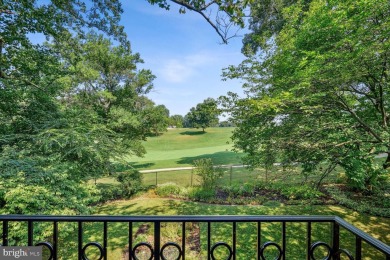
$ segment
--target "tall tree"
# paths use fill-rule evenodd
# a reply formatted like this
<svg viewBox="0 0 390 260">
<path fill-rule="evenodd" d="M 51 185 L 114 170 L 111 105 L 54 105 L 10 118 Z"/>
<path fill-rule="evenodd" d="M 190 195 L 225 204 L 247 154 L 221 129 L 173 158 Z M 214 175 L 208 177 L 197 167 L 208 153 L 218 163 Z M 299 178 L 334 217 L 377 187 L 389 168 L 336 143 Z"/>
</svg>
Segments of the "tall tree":
<svg viewBox="0 0 390 260">
<path fill-rule="evenodd" d="M 234 132 L 235 148 L 244 150 L 250 162 L 260 162 L 271 150 L 286 162 L 301 161 L 305 173 L 321 171 L 325 176 L 337 165 L 343 167 L 352 185 L 360 189 L 370 188 L 390 164 L 389 98 L 389 64 L 390 46 L 388 42 L 390 5 L 389 1 L 292 1 L 290 5 L 281 7 L 280 18 L 284 23 L 277 28 L 278 34 L 273 34 L 273 48 L 265 48 L 255 56 L 255 52 L 239 66 L 226 71 L 227 76 L 245 78 L 249 97 L 241 99 L 232 94 L 229 101 L 234 103 L 232 112 L 238 127 Z M 387 153 L 383 168 L 377 167 L 374 160 L 379 153 Z M 260 42 L 252 41 L 254 45 L 261 48 Z M 320 162 L 328 162 L 328 167 L 324 168 Z M 254 39 L 257 33 L 255 29 L 250 36 Z"/>
<path fill-rule="evenodd" d="M 207 98 L 201 103 L 197 104 L 197 106 L 190 109 L 190 111 L 187 115 L 189 121 L 192 126 L 193 127 L 198 128 L 202 128 L 203 132 L 205 132 L 205 128 L 217 125 L 219 120 L 218 117 L 220 114 L 220 112 L 218 108 L 216 100 L 215 100 L 211 98 Z"/>
<path fill-rule="evenodd" d="M 77 104 L 93 111 L 102 124 L 114 134 L 120 144 L 116 153 L 116 149 L 112 149 L 111 156 L 132 152 L 137 155 L 142 155 L 144 151 L 140 142 L 148 136 L 163 130 L 167 125 L 166 121 L 168 110 L 163 106 L 157 106 L 145 96 L 153 87 L 152 81 L 156 77 L 148 70 L 137 70 L 137 64 L 142 61 L 137 53 L 133 54 L 131 50 L 120 45 L 115 46 L 101 35 L 89 34 L 86 41 L 79 46 L 82 57 L 70 61 L 70 65 L 75 72 L 68 78 L 72 85 L 71 91 L 68 91 L 62 100 L 64 103 Z"/>
<path fill-rule="evenodd" d="M 170 125 L 173 126 L 180 128 L 184 126 L 184 117 L 181 115 L 172 115 L 169 120 L 170 121 Z"/>
<path fill-rule="evenodd" d="M 164 132 L 166 132 L 169 125 L 169 109 L 164 106 L 166 105 L 159 105 L 155 106 L 153 102 L 152 103 L 153 105 L 143 111 L 142 116 L 143 114 L 143 128 L 148 130 L 147 136 L 156 136 L 160 135 Z"/>
<path fill-rule="evenodd" d="M 8 213 L 27 214 L 87 214 L 90 210 L 88 205 L 98 200 L 97 189 L 86 182 L 89 176 L 100 174 L 110 171 L 111 158 L 131 151 L 140 156 L 144 151 L 140 141 L 152 132 L 148 122 L 141 114 L 148 109 L 154 108 L 154 103 L 144 96 L 151 89 L 154 76 L 147 70 L 137 70 L 136 65 L 141 61 L 138 54 L 131 54 L 129 43 L 119 23 L 121 9 L 119 1 L 94 0 L 89 2 L 70 1 L 2 1 L 0 5 L 0 140 L 0 177 L 1 196 L 6 202 L 5 208 Z M 86 28 L 102 30 L 105 34 L 118 40 L 113 47 L 111 42 L 85 31 Z M 49 43 L 41 44 L 30 43 L 29 35 L 36 33 L 46 36 Z"/>
</svg>

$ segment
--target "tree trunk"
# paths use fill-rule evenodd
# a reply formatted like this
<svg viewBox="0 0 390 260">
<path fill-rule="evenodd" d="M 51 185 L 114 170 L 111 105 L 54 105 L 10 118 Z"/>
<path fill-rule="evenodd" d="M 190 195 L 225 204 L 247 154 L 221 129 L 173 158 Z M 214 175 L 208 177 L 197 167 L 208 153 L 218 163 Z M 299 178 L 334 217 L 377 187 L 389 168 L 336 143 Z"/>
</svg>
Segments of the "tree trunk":
<svg viewBox="0 0 390 260">
<path fill-rule="evenodd" d="M 0 38 L 0 62 L 2 59 L 2 51 L 4 43 L 4 42 L 3 38 Z M 0 65 L 0 78 L 4 78 L 4 76 L 2 72 L 2 68 Z M 1 14 L 1 9 L 0 12 Z"/>
<path fill-rule="evenodd" d="M 386 169 L 390 168 L 390 148 L 387 154 L 387 157 L 385 163 L 383 164 L 383 168 Z"/>
</svg>

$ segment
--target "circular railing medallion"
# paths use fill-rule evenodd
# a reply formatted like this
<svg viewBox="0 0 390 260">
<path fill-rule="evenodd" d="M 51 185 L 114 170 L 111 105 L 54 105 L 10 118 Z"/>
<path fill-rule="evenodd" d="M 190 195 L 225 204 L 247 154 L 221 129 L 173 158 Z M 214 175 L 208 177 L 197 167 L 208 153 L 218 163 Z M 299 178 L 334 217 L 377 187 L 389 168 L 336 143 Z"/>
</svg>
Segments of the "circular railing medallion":
<svg viewBox="0 0 390 260">
<path fill-rule="evenodd" d="M 271 246 L 275 247 L 278 251 L 278 256 L 277 256 L 273 259 L 278 260 L 280 260 L 283 254 L 283 252 L 281 248 L 277 243 L 269 241 L 269 242 L 264 243 L 262 247 L 260 249 L 260 256 L 262 260 L 266 260 L 265 255 L 264 257 L 264 252 L 266 248 Z"/>
<path fill-rule="evenodd" d="M 34 245 L 37 246 L 43 246 L 47 248 L 48 248 L 48 249 L 50 253 L 48 260 L 52 260 L 53 258 L 54 253 L 54 249 L 51 243 L 47 242 L 40 242 Z"/>
<path fill-rule="evenodd" d="M 136 244 L 133 248 L 133 249 L 131 253 L 133 257 L 135 260 L 139 260 L 139 259 L 136 255 L 138 248 L 143 247 L 141 246 L 147 247 L 150 252 L 150 257 L 147 259 L 149 260 L 153 259 L 154 255 L 154 251 L 152 247 L 149 243 L 145 242 L 143 242 Z"/>
<path fill-rule="evenodd" d="M 233 250 L 232 249 L 227 243 L 223 242 L 219 242 L 215 244 L 214 244 L 211 249 L 210 254 L 212 259 L 214 260 L 216 259 L 214 255 L 214 251 L 219 247 L 224 247 L 228 249 L 229 253 L 228 257 L 226 259 L 228 260 L 232 259 L 233 254 Z"/>
<path fill-rule="evenodd" d="M 342 254 L 347 256 L 349 260 L 354 260 L 354 258 L 348 250 L 344 249 L 339 249 L 335 254 L 336 258 L 341 256 Z"/>
<path fill-rule="evenodd" d="M 311 259 L 313 260 L 317 260 L 314 255 L 314 251 L 319 247 L 325 247 L 327 251 L 327 255 L 323 258 L 320 260 L 327 260 L 331 259 L 331 258 L 333 251 L 332 249 L 327 243 L 319 241 L 320 242 L 316 242 L 311 245 L 309 253 Z"/>
<path fill-rule="evenodd" d="M 167 242 L 169 243 L 164 244 L 161 249 L 160 253 L 161 259 L 165 260 L 169 260 L 166 258 L 165 258 L 164 254 L 164 250 L 168 249 L 169 247 L 173 247 L 177 249 L 178 253 L 178 255 L 176 259 L 174 260 L 178 260 L 180 259 L 182 255 L 182 251 L 180 246 L 176 243 L 172 242 Z"/>
<path fill-rule="evenodd" d="M 89 260 L 89 259 L 86 255 L 86 249 L 91 246 L 97 247 L 99 249 L 100 255 L 98 259 L 96 260 L 100 260 L 103 259 L 104 255 L 104 250 L 100 243 L 96 242 L 90 242 L 86 244 L 82 249 L 82 259 L 85 260 Z"/>
</svg>

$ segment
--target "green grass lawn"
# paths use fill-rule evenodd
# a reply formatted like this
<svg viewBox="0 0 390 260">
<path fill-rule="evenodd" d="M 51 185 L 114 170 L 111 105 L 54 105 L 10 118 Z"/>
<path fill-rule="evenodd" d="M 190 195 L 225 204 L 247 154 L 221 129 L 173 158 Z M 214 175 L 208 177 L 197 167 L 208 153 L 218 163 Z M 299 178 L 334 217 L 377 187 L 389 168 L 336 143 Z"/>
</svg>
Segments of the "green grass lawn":
<svg viewBox="0 0 390 260">
<path fill-rule="evenodd" d="M 96 214 L 103 215 L 338 215 L 364 231 L 386 243 L 390 244 L 390 219 L 377 217 L 361 214 L 339 206 L 283 206 L 279 207 L 263 206 L 238 206 L 214 205 L 176 200 L 145 197 L 141 197 L 131 200 L 109 202 L 97 208 Z M 237 259 L 254 259 L 256 252 L 256 223 L 247 223 L 237 225 Z M 128 242 L 128 223 L 110 223 L 109 230 L 108 259 L 121 259 Z M 305 252 L 305 234 L 306 225 L 287 223 L 287 231 L 289 250 L 286 254 L 286 259 L 302 259 Z M 198 225 L 201 252 L 187 250 L 188 257 L 185 259 L 205 259 L 205 245 L 207 238 L 205 224 L 187 223 L 186 227 L 189 237 L 194 226 Z M 231 223 L 212 223 L 212 244 L 222 240 L 231 243 Z M 152 242 L 153 232 L 153 225 L 144 223 L 134 223 L 133 230 L 135 242 L 146 241 Z M 280 243 L 281 239 L 280 231 L 282 226 L 278 223 L 262 224 L 262 242 L 270 240 Z M 163 223 L 162 228 L 163 241 L 177 241 L 180 245 L 180 223 L 169 224 Z M 322 240 L 329 243 L 330 229 L 329 224 L 320 224 L 313 224 L 312 241 Z M 102 243 L 100 234 L 103 226 L 95 224 L 85 224 L 85 241 L 97 241 Z M 346 230 L 341 230 L 341 245 L 354 253 L 354 239 Z M 373 253 L 373 249 L 364 244 L 364 250 L 369 253 L 371 259 L 381 259 Z M 147 227 L 145 231 L 139 232 Z"/>
<path fill-rule="evenodd" d="M 240 164 L 240 155 L 231 151 L 232 145 L 227 143 L 230 141 L 230 137 L 234 128 L 207 128 L 205 133 L 197 129 L 177 128 L 179 129 L 170 129 L 161 136 L 151 137 L 144 143 L 147 153 L 144 158 L 134 157 L 128 157 L 127 160 L 132 166 L 141 170 L 144 169 L 170 168 L 172 167 L 191 166 L 194 160 L 202 158 L 212 158 L 214 164 Z"/>
</svg>

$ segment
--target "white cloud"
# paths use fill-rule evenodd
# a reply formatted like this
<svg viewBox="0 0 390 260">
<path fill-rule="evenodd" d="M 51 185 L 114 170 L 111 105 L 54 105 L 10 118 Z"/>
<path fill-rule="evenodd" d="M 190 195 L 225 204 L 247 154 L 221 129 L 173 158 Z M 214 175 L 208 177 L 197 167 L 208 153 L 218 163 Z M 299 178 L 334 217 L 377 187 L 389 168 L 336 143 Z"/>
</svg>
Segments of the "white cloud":
<svg viewBox="0 0 390 260">
<path fill-rule="evenodd" d="M 194 74 L 194 68 L 188 66 L 184 63 L 174 59 L 168 61 L 164 63 L 160 71 L 159 70 L 160 77 L 164 79 L 166 81 L 172 83 L 179 83 L 183 82 L 189 78 L 190 76 Z"/>
<path fill-rule="evenodd" d="M 157 74 L 158 78 L 161 78 L 169 83 L 182 83 L 188 80 L 195 75 L 200 71 L 206 66 L 210 65 L 216 60 L 210 55 L 202 53 L 197 53 L 199 54 L 188 55 L 180 59 L 176 58 L 174 59 L 170 59 L 166 61 L 161 64 L 161 68 L 157 70 L 158 76 Z"/>
</svg>

